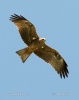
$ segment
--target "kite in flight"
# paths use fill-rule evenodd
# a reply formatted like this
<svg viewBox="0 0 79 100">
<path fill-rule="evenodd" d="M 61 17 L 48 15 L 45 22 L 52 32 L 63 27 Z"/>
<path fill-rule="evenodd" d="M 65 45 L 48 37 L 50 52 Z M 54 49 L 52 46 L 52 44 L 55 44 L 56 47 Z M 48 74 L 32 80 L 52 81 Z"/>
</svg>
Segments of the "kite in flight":
<svg viewBox="0 0 79 100">
<path fill-rule="evenodd" d="M 54 49 L 45 44 L 45 40 L 47 39 L 43 38 L 39 38 L 39 37 L 36 32 L 36 30 L 33 24 L 27 20 L 27 19 L 20 15 L 21 16 L 19 16 L 15 14 L 13 15 L 11 15 L 10 19 L 17 27 L 21 37 L 25 44 L 27 44 L 28 47 L 25 48 L 16 52 L 21 58 L 22 62 L 24 63 L 29 56 L 33 53 L 44 60 L 45 61 L 50 64 L 51 64 L 52 67 L 56 70 L 58 74 L 60 74 L 61 79 L 63 77 L 65 77 L 63 78 L 68 77 L 69 72 L 67 68 L 68 67 L 65 61 L 59 53 Z"/>
</svg>

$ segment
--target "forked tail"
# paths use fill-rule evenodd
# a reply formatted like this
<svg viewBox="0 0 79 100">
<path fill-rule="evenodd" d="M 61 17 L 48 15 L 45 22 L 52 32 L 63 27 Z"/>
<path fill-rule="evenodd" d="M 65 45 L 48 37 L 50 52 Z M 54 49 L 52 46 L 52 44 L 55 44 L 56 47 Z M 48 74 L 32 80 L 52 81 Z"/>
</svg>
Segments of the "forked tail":
<svg viewBox="0 0 79 100">
<path fill-rule="evenodd" d="M 30 52 L 28 47 L 26 48 L 25 48 L 16 52 L 20 57 L 23 63 L 25 62 L 27 58 L 31 55 L 32 52 Z"/>
</svg>

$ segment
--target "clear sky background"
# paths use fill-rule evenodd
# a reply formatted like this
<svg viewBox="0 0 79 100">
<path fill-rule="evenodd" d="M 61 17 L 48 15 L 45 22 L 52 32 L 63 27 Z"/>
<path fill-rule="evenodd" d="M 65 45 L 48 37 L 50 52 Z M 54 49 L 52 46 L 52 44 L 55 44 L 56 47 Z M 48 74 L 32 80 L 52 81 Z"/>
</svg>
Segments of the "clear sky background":
<svg viewBox="0 0 79 100">
<path fill-rule="evenodd" d="M 0 0 L 0 100 L 78 100 L 79 96 L 79 0 Z M 45 37 L 46 39 L 46 44 L 47 44 L 53 48 L 55 48 L 63 57 L 67 63 L 68 65 L 69 73 L 69 77 L 65 79 L 61 79 L 60 77 L 54 69 L 48 64 L 33 54 L 29 57 L 25 63 L 22 63 L 21 59 L 19 57 L 15 52 L 18 50 L 25 48 L 26 46 L 21 39 L 18 32 L 16 27 L 15 26 L 9 19 L 10 16 L 15 13 L 23 16 L 33 23 L 35 26 L 39 37 Z"/>
</svg>

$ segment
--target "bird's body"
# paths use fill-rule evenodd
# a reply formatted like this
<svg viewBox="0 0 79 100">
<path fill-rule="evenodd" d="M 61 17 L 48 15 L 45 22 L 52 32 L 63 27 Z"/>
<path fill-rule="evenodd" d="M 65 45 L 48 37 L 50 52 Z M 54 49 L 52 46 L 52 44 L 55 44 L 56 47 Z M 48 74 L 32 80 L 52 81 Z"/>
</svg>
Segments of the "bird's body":
<svg viewBox="0 0 79 100">
<path fill-rule="evenodd" d="M 14 21 L 14 23 L 18 28 L 18 32 L 19 30 L 20 35 L 23 40 L 23 41 L 29 46 L 25 48 L 16 52 L 21 58 L 24 63 L 26 60 L 31 54 L 32 53 L 36 54 L 37 56 L 41 58 L 48 63 L 52 65 L 57 72 L 59 75 L 60 73 L 61 79 L 63 75 L 64 79 L 66 77 L 68 77 L 68 72 L 69 74 L 67 67 L 68 67 L 66 63 L 59 53 L 54 49 L 50 47 L 45 44 L 45 38 L 39 38 L 36 32 L 36 30 L 33 24 L 26 19 L 22 16 L 21 15 L 19 16 L 15 14 L 11 16 L 10 19 L 13 23 Z"/>
</svg>

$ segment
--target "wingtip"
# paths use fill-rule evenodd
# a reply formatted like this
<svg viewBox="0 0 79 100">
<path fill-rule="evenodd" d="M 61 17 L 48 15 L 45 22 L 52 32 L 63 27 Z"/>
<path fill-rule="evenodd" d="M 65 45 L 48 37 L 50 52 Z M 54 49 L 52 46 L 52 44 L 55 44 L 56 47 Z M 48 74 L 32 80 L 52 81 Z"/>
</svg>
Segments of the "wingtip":
<svg viewBox="0 0 79 100">
<path fill-rule="evenodd" d="M 19 15 L 18 15 L 14 13 L 13 16 L 12 14 L 9 20 L 13 22 L 13 21 L 20 20 L 24 20 L 22 19 L 26 20 L 25 19 L 23 16 Z"/>
<path fill-rule="evenodd" d="M 65 80 L 66 76 L 68 79 L 68 76 L 69 72 L 67 66 L 68 68 L 68 66 L 64 60 L 64 64 L 62 68 L 59 72 L 57 72 L 60 76 L 61 80 L 63 77 Z"/>
</svg>

